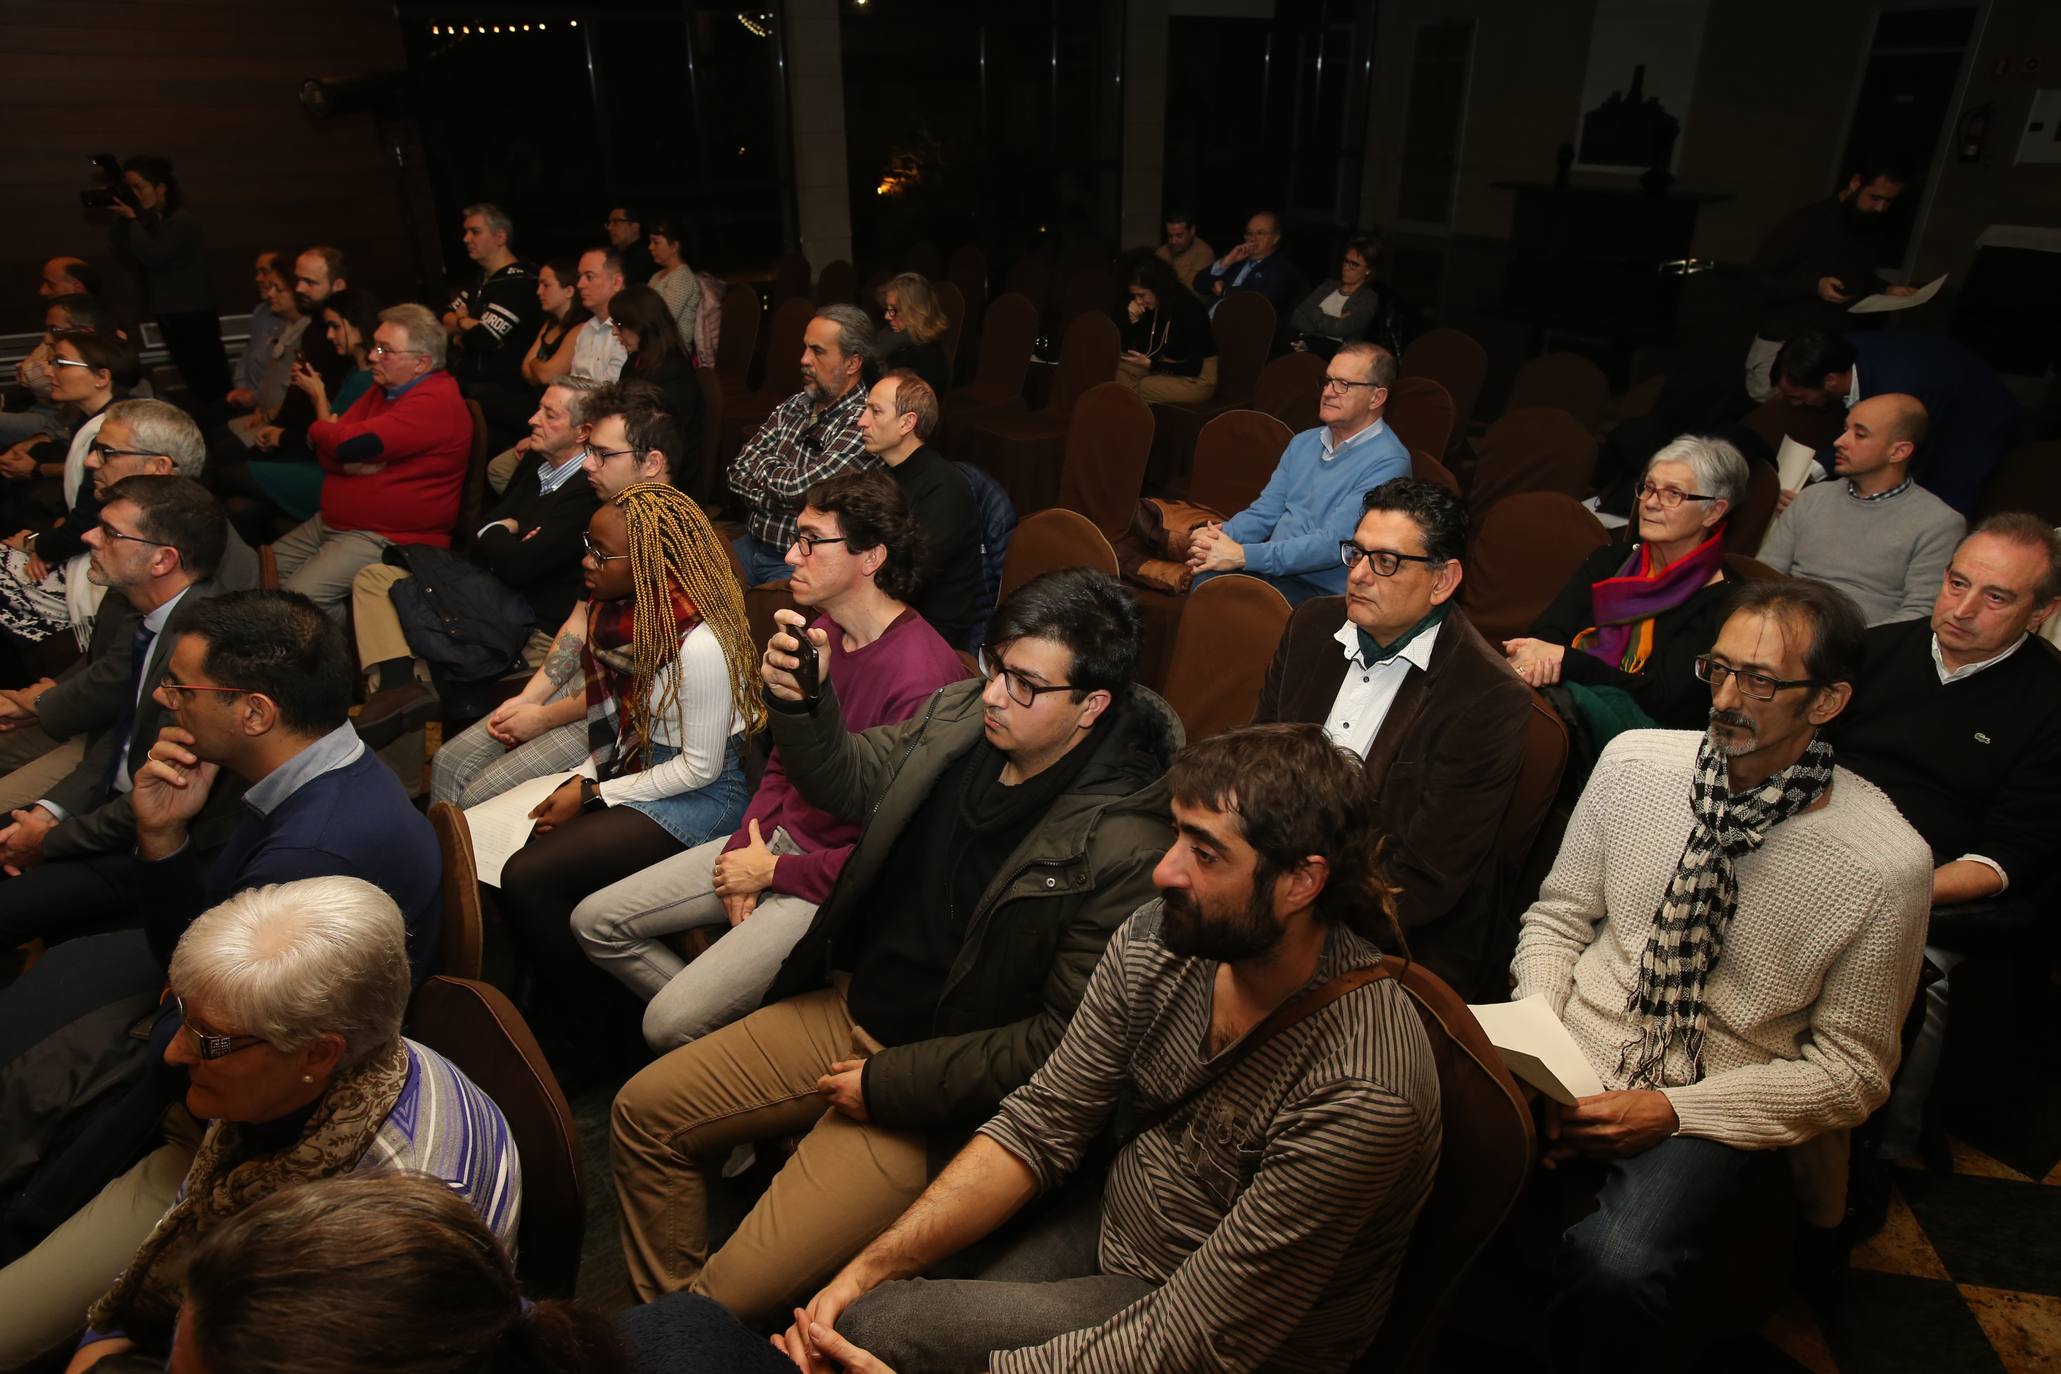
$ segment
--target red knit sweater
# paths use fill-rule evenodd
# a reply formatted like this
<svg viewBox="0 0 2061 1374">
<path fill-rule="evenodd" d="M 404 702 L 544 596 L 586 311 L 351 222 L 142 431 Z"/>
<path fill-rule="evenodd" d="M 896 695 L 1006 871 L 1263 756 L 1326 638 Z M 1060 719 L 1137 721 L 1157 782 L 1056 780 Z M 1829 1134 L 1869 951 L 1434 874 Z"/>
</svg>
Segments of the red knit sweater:
<svg viewBox="0 0 2061 1374">
<path fill-rule="evenodd" d="M 309 444 L 327 474 L 321 494 L 320 516 L 331 529 L 369 531 L 396 542 L 450 547 L 453 524 L 458 517 L 472 442 L 472 423 L 455 380 L 446 372 L 433 372 L 391 402 L 382 387 L 374 385 L 338 419 L 313 423 L 308 430 Z"/>
</svg>

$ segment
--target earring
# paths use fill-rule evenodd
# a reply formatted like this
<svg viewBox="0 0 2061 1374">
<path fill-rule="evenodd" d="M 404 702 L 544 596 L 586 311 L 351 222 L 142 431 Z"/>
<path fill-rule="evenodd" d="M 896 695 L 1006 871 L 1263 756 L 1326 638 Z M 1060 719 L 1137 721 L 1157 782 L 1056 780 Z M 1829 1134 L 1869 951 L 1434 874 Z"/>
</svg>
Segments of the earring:
<svg viewBox="0 0 2061 1374">
<path fill-rule="evenodd" d="M 301 1081 L 305 1084 L 312 1084 L 314 1081 L 312 1075 L 304 1074 L 301 1077 Z"/>
</svg>

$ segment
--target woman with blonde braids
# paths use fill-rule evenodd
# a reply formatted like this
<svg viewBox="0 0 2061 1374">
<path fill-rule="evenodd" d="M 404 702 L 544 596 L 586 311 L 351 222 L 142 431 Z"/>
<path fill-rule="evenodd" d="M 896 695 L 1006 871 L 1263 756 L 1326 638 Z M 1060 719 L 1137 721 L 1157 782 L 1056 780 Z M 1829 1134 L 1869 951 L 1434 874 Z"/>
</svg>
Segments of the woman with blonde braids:
<svg viewBox="0 0 2061 1374">
<path fill-rule="evenodd" d="M 614 980 L 592 968 L 569 930 L 572 908 L 587 894 L 736 828 L 749 796 L 740 758 L 745 735 L 764 727 L 765 714 L 742 596 L 718 536 L 697 504 L 667 482 L 643 482 L 630 486 L 591 517 L 583 562 L 591 612 L 582 656 L 591 760 L 534 808 L 535 832 L 504 868 L 500 904 L 518 944 L 523 998 L 562 1073 L 589 1068 L 602 1036 L 641 1048 L 639 1009 Z"/>
</svg>

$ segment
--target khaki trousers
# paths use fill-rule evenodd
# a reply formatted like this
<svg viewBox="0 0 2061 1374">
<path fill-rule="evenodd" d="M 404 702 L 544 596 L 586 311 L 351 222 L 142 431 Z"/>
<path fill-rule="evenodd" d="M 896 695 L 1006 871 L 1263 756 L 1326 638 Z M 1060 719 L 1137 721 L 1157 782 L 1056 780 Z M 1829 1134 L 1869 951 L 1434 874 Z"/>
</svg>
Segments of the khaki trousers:
<svg viewBox="0 0 2061 1374">
<path fill-rule="evenodd" d="M 868 1056 L 881 1048 L 849 1016 L 841 988 L 829 988 L 773 1004 L 665 1056 L 628 1081 L 613 1106 L 612 1155 L 626 1265 L 641 1302 L 683 1289 L 715 1298 L 748 1324 L 772 1320 L 806 1299 L 905 1210 L 927 1184 L 926 1139 L 920 1132 L 886 1130 L 827 1110 L 815 1084 L 835 1061 Z M 808 1133 L 748 1216 L 716 1255 L 708 1255 L 706 1158 L 743 1143 L 804 1131 Z"/>
<path fill-rule="evenodd" d="M 351 585 L 352 621 L 360 666 L 368 671 L 375 665 L 391 659 L 413 657 L 390 597 L 390 590 L 395 583 L 412 576 L 406 568 L 381 562 L 366 565 L 357 572 Z M 418 663 L 417 675 L 427 681 L 426 667 Z"/>
<path fill-rule="evenodd" d="M 1146 402 L 1185 403 L 1211 399 L 1216 391 L 1218 359 L 1212 357 L 1204 360 L 1199 376 L 1191 377 L 1150 372 L 1148 368 L 1126 361 L 1120 361 L 1115 379 L 1132 387 Z"/>
<path fill-rule="evenodd" d="M 524 456 L 512 447 L 493 458 L 489 463 L 486 474 L 488 483 L 495 495 L 504 494 L 520 466 Z"/>
<path fill-rule="evenodd" d="M 22 761 L 0 780 L 0 815 L 26 808 L 49 793 L 50 789 L 69 775 L 82 762 L 85 751 L 84 737 L 78 737 L 59 743 L 34 725 L 29 725 L 0 735 L 0 739 L 23 746 L 9 755 L 0 755 L 0 768 L 17 759 Z"/>
</svg>

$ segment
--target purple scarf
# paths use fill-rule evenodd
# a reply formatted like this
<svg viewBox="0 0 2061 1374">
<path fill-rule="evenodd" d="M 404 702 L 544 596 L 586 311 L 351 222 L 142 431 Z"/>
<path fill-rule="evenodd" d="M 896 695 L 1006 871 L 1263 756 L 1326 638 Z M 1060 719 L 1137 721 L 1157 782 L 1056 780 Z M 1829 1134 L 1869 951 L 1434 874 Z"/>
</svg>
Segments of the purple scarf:
<svg viewBox="0 0 2061 1374">
<path fill-rule="evenodd" d="M 1574 636 L 1573 646 L 1630 675 L 1641 673 L 1653 650 L 1653 618 L 1686 602 L 1721 569 L 1724 555 L 1722 522 L 1707 540 L 1677 562 L 1657 570 L 1651 566 L 1652 545 L 1640 543 L 1616 575 L 1592 585 L 1592 610 L 1597 623 Z"/>
</svg>

